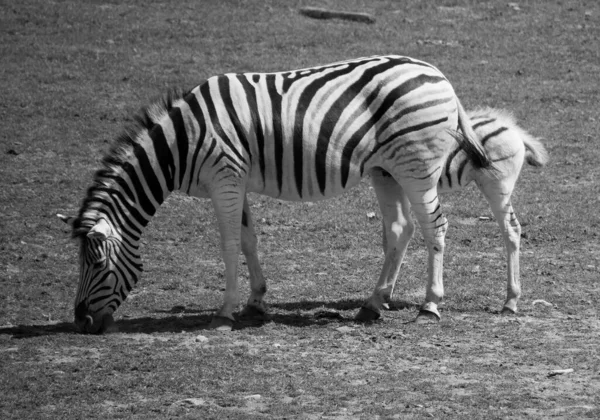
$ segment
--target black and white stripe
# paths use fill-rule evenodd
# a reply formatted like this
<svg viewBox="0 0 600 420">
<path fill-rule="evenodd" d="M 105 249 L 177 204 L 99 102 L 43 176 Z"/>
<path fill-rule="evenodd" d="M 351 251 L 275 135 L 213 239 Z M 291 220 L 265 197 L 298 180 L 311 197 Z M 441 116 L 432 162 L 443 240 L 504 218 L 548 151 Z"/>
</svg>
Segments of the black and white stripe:
<svg viewBox="0 0 600 420">
<path fill-rule="evenodd" d="M 176 189 L 194 196 L 212 198 L 218 218 L 226 270 L 225 304 L 216 317 L 230 320 L 237 303 L 237 261 L 240 245 L 248 260 L 257 260 L 251 220 L 245 194 L 250 191 L 288 200 L 322 200 L 342 193 L 375 170 L 388 172 L 411 202 L 430 246 L 431 270 L 428 289 L 441 278 L 441 255 L 446 222 L 438 202 L 437 182 L 451 172 L 457 155 L 476 169 L 488 168 L 491 164 L 448 80 L 432 65 L 411 58 L 398 56 L 377 56 L 287 72 L 228 74 L 212 77 L 185 94 L 169 96 L 161 103 L 149 107 L 138 117 L 136 127 L 120 138 L 104 160 L 104 168 L 98 172 L 74 224 L 74 233 L 82 239 L 82 272 L 76 304 L 82 314 L 82 301 L 92 319 L 113 312 L 136 282 L 140 272 L 138 245 L 144 227 L 167 196 Z M 251 267 L 252 295 L 248 303 L 262 311 L 262 296 L 266 290 L 260 267 Z M 101 238 L 103 252 L 111 263 L 102 271 L 88 268 L 97 255 L 92 249 Z M 386 266 L 398 256 L 386 255 Z M 116 247 L 106 246 L 107 240 L 114 240 Z"/>
</svg>

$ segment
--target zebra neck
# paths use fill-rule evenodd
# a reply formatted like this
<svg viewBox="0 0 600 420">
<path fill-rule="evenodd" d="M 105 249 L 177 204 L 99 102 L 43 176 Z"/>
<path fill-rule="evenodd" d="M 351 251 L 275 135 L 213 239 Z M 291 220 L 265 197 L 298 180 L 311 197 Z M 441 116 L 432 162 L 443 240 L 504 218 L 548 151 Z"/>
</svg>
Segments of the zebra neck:
<svg viewBox="0 0 600 420">
<path fill-rule="evenodd" d="M 95 194 L 88 197 L 81 210 L 79 220 L 79 229 L 83 235 L 88 232 L 99 220 L 104 219 L 110 227 L 110 236 L 120 240 L 125 240 L 132 245 L 138 245 L 145 227 L 152 216 L 142 214 L 134 203 L 123 196 L 123 192 L 116 189 L 107 189 L 103 191 L 95 191 Z"/>
<path fill-rule="evenodd" d="M 82 228 L 90 228 L 100 219 L 105 219 L 111 227 L 116 237 L 128 238 L 132 241 L 139 241 L 144 229 L 172 190 L 158 179 L 160 168 L 160 162 L 146 153 L 143 146 L 135 143 L 133 153 L 129 153 L 129 159 L 121 161 L 118 166 L 112 165 L 97 173 L 93 185 L 88 191 L 88 196 L 85 201 L 80 212 L 80 219 Z"/>
<path fill-rule="evenodd" d="M 189 189 L 190 180 L 194 171 L 194 162 L 200 150 L 198 142 L 206 133 L 204 119 L 196 95 L 191 92 L 186 95 L 173 94 L 167 97 L 161 102 L 150 106 L 135 119 L 135 126 L 119 137 L 109 153 L 103 160 L 104 168 L 96 173 L 93 186 L 88 190 L 88 196 L 80 212 L 80 219 L 86 223 L 91 223 L 103 216 L 118 230 L 123 230 L 125 236 L 139 237 L 143 229 L 173 190 Z"/>
</svg>

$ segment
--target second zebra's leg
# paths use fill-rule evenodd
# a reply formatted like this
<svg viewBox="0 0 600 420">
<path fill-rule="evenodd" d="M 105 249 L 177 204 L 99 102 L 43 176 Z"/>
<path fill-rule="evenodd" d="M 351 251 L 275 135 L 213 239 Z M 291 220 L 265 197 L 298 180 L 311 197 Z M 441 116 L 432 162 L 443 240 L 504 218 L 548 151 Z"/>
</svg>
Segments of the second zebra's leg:
<svg viewBox="0 0 600 420">
<path fill-rule="evenodd" d="M 383 249 L 385 257 L 383 267 L 379 279 L 371 296 L 356 315 L 355 319 L 359 321 L 371 321 L 379 318 L 381 308 L 389 304 L 406 250 L 414 232 L 414 225 L 410 213 L 410 205 L 402 188 L 392 176 L 380 169 L 372 170 L 371 178 L 378 200 L 383 220 Z"/>
<path fill-rule="evenodd" d="M 407 191 L 413 211 L 420 225 L 428 250 L 428 277 L 425 301 L 421 308 L 416 320 L 418 323 L 437 322 L 441 319 L 438 309 L 439 304 L 443 298 L 444 293 L 443 280 L 443 257 L 445 246 L 445 237 L 447 229 L 447 220 L 442 211 L 438 196 L 437 188 L 433 187 L 424 191 Z"/>
<path fill-rule="evenodd" d="M 226 331 L 231 330 L 235 321 L 233 313 L 237 310 L 239 303 L 238 272 L 238 264 L 241 247 L 241 225 L 245 193 L 244 188 L 235 181 L 225 185 L 215 187 L 211 193 L 211 198 L 216 214 L 221 240 L 221 251 L 225 266 L 225 274 L 226 286 L 224 296 L 224 303 L 214 316 L 211 322 L 210 328 Z"/>
<path fill-rule="evenodd" d="M 521 293 L 520 273 L 519 260 L 521 228 L 520 224 L 514 212 L 510 199 L 515 181 L 511 180 L 498 181 L 492 182 L 483 182 L 480 188 L 488 201 L 499 226 L 504 240 L 507 257 L 507 296 L 501 313 L 509 314 L 513 314 L 517 312 L 517 306 Z"/>
<path fill-rule="evenodd" d="M 267 289 L 266 282 L 259 261 L 257 251 L 257 239 L 253 223 L 247 198 L 245 197 L 242 217 L 241 236 L 241 247 L 247 263 L 249 273 L 251 293 L 246 305 L 239 315 L 244 316 L 264 316 L 266 312 L 266 306 L 263 299 Z"/>
</svg>

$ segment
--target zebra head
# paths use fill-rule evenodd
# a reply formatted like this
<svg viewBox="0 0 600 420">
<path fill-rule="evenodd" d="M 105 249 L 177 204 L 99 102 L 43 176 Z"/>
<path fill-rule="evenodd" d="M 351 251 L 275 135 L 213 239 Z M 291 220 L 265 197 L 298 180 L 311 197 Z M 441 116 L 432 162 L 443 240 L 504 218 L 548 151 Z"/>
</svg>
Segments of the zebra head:
<svg viewBox="0 0 600 420">
<path fill-rule="evenodd" d="M 102 333 L 108 330 L 115 330 L 113 314 L 120 305 L 126 298 L 131 289 L 139 279 L 142 269 L 141 258 L 138 251 L 137 242 L 131 242 L 115 232 L 105 218 L 99 218 L 91 228 L 84 228 L 80 220 L 59 215 L 62 220 L 72 225 L 73 229 L 73 236 L 79 239 L 80 243 L 79 261 L 80 271 L 78 286 L 74 309 L 74 323 L 80 331 L 86 333 Z"/>
</svg>

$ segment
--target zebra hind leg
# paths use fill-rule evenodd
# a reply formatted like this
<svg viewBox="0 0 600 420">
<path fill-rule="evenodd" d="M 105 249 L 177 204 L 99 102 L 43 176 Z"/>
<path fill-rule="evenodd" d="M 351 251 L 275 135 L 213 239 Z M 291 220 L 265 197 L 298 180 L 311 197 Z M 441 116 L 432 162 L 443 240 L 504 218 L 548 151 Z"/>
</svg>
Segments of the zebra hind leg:
<svg viewBox="0 0 600 420">
<path fill-rule="evenodd" d="M 392 295 L 394 288 L 406 250 L 414 232 L 414 225 L 410 213 L 410 204 L 401 186 L 386 172 L 378 168 L 377 169 L 371 172 L 371 178 L 378 200 L 383 219 L 383 248 L 385 259 L 380 276 L 371 296 L 365 303 L 355 317 L 357 321 L 365 322 L 379 319 L 381 307 L 387 307 Z"/>
<path fill-rule="evenodd" d="M 251 215 L 247 197 L 245 197 L 243 210 L 241 232 L 241 242 L 242 252 L 246 259 L 249 273 L 251 293 L 246 305 L 240 313 L 240 316 L 247 317 L 265 317 L 266 313 L 266 306 L 263 299 L 267 289 L 266 282 L 259 261 L 257 251 L 257 239 Z"/>
<path fill-rule="evenodd" d="M 428 188 L 425 192 L 416 190 L 407 191 L 413 210 L 421 228 L 428 250 L 428 278 L 425 301 L 421 308 L 416 320 L 417 323 L 425 323 L 438 322 L 441 318 L 438 309 L 438 305 L 443 298 L 444 291 L 443 282 L 443 257 L 445 246 L 445 236 L 447 229 L 447 220 L 442 211 L 438 196 L 437 188 Z"/>
<path fill-rule="evenodd" d="M 504 241 L 507 260 L 507 296 L 502 311 L 503 314 L 513 314 L 517 312 L 517 304 L 521 294 L 519 259 L 520 245 L 521 227 L 513 209 L 510 198 L 516 179 L 513 172 L 513 176 L 502 180 L 497 179 L 483 180 L 480 188 L 489 203 L 495 218 L 500 228 Z M 518 169 L 516 173 L 518 176 Z"/>
</svg>

